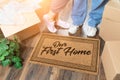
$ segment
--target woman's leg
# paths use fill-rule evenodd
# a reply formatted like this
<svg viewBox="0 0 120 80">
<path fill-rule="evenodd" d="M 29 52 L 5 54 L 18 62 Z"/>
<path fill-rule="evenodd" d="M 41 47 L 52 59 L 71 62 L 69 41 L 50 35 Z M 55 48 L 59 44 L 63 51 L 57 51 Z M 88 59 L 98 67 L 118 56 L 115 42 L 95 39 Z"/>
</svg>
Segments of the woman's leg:
<svg viewBox="0 0 120 80">
<path fill-rule="evenodd" d="M 44 21 L 49 31 L 54 33 L 58 30 L 56 29 L 54 23 L 55 25 L 55 19 L 54 19 L 57 14 L 65 7 L 69 0 L 52 0 L 51 3 L 50 9 L 48 13 L 43 16 Z"/>
<path fill-rule="evenodd" d="M 69 1 L 71 0 L 52 0 L 51 3 L 50 10 L 55 13 L 58 13 L 65 7 L 68 2 Z"/>
</svg>

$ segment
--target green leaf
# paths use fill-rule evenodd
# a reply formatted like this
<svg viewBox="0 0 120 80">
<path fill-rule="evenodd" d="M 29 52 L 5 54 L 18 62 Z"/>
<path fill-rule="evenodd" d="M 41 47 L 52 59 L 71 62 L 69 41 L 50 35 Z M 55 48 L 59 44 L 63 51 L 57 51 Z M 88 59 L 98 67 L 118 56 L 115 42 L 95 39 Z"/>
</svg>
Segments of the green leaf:
<svg viewBox="0 0 120 80">
<path fill-rule="evenodd" d="M 15 56 L 12 57 L 12 62 L 14 62 L 14 63 L 22 61 L 19 57 Z"/>
<path fill-rule="evenodd" d="M 15 42 L 15 51 L 19 51 L 20 48 L 19 43 Z"/>
<path fill-rule="evenodd" d="M 4 50 L 7 50 L 9 48 L 7 44 L 1 43 L 0 44 L 0 52 Z"/>
<path fill-rule="evenodd" d="M 9 46 L 13 48 L 15 48 L 15 42 L 14 41 L 10 41 L 10 45 Z"/>
<path fill-rule="evenodd" d="M 16 62 L 14 65 L 14 67 L 18 69 L 18 68 L 22 68 L 22 66 L 21 62 Z"/>
<path fill-rule="evenodd" d="M 1 50 L 0 48 L 0 56 L 7 50 Z"/>
<path fill-rule="evenodd" d="M 19 44 L 17 42 L 16 46 L 16 50 L 19 50 L 20 48 Z"/>
<path fill-rule="evenodd" d="M 18 51 L 16 51 L 16 56 L 20 56 L 20 52 Z"/>
<path fill-rule="evenodd" d="M 8 49 L 8 45 L 1 43 L 0 44 L 0 55 L 4 54 L 4 52 Z"/>
<path fill-rule="evenodd" d="M 2 55 L 3 56 L 8 56 L 9 54 L 9 52 L 8 51 L 4 51 Z"/>
<path fill-rule="evenodd" d="M 11 54 L 14 54 L 14 49 L 13 48 L 9 48 L 8 52 Z"/>
<path fill-rule="evenodd" d="M 10 65 L 12 62 L 14 65 L 14 67 L 19 68 L 23 67 L 22 66 L 21 60 L 22 61 L 19 56 L 20 49 L 19 51 L 20 47 L 16 37 L 14 40 L 10 40 L 5 38 L 0 37 L 0 64 L 2 64 L 4 66 Z"/>
<path fill-rule="evenodd" d="M 9 40 L 5 38 L 4 38 L 0 40 L 1 43 L 5 44 L 9 44 Z"/>
<path fill-rule="evenodd" d="M 9 59 L 5 59 L 7 60 L 2 61 L 2 65 L 4 66 L 8 66 L 11 62 Z"/>
<path fill-rule="evenodd" d="M 4 60 L 6 58 L 4 56 L 0 56 L 0 61 Z"/>
<path fill-rule="evenodd" d="M 1 40 L 2 39 L 4 38 L 3 34 L 0 34 L 0 42 Z"/>
</svg>

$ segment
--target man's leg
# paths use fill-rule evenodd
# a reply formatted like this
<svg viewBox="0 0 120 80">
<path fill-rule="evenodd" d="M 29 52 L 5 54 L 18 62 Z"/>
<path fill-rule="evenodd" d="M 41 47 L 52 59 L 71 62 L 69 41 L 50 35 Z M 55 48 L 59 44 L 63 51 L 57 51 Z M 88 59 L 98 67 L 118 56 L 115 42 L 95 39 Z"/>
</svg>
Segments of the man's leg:
<svg viewBox="0 0 120 80">
<path fill-rule="evenodd" d="M 92 6 L 91 10 L 89 14 L 88 25 L 92 27 L 96 27 L 101 21 L 103 12 L 104 11 L 104 7 L 108 0 L 92 0 Z"/>
<path fill-rule="evenodd" d="M 74 25 L 79 26 L 83 24 L 85 20 L 87 12 L 87 4 L 88 0 L 74 0 L 73 5 L 71 17 L 72 17 L 73 23 Z"/>
<path fill-rule="evenodd" d="M 95 36 L 97 31 L 96 26 L 97 28 L 97 25 L 101 22 L 102 16 L 104 9 L 104 7 L 108 0 L 92 0 L 92 4 L 90 13 L 89 14 L 88 23 L 83 26 L 84 31 L 87 36 Z"/>
<path fill-rule="evenodd" d="M 84 22 L 86 17 L 87 11 L 87 4 L 88 0 L 74 0 L 73 3 L 72 14 L 71 15 L 73 22 L 73 26 L 70 27 L 68 31 L 70 32 L 68 33 L 75 34 L 79 26 L 81 26 Z"/>
</svg>

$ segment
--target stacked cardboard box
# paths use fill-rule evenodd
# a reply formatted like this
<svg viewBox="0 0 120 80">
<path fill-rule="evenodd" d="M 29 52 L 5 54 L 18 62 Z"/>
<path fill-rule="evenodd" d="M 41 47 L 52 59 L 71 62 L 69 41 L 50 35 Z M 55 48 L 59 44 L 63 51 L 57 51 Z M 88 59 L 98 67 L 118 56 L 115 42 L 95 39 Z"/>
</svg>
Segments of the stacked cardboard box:
<svg viewBox="0 0 120 80">
<path fill-rule="evenodd" d="M 102 21 L 100 28 L 100 36 L 106 41 L 110 41 L 115 40 L 113 41 L 118 40 L 120 40 L 120 4 L 114 1 L 109 1 L 105 7 Z"/>
<path fill-rule="evenodd" d="M 102 55 L 102 60 L 105 73 L 106 77 L 107 80 L 120 80 L 120 61 L 119 63 L 120 59 L 120 41 L 107 41 L 105 44 L 105 45 Z"/>
<path fill-rule="evenodd" d="M 107 80 L 120 80 L 120 62 L 119 64 L 120 58 L 120 3 L 119 3 L 116 1 L 109 1 L 105 7 L 104 11 L 103 16 L 102 22 L 100 28 L 100 32 L 99 34 L 101 37 L 105 42 L 105 44 L 102 55 L 102 61 L 106 77 Z"/>
<path fill-rule="evenodd" d="M 120 3 L 120 0 L 112 0 L 119 3 Z"/>
</svg>

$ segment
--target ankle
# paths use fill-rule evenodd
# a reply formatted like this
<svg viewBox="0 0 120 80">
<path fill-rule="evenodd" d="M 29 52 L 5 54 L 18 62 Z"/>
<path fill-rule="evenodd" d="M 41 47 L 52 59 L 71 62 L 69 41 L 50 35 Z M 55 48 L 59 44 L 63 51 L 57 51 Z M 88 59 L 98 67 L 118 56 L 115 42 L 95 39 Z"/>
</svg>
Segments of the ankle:
<svg viewBox="0 0 120 80">
<path fill-rule="evenodd" d="M 49 19 L 54 20 L 54 19 L 56 15 L 57 14 L 51 11 L 50 10 L 47 14 Z"/>
<path fill-rule="evenodd" d="M 68 30 L 69 33 L 71 34 L 75 34 L 79 28 L 80 27 L 72 24 Z"/>
<path fill-rule="evenodd" d="M 84 34 L 90 37 L 94 37 L 95 36 L 97 32 L 97 28 L 95 27 L 89 26 L 88 24 L 84 24 L 83 26 L 83 30 Z"/>
</svg>

